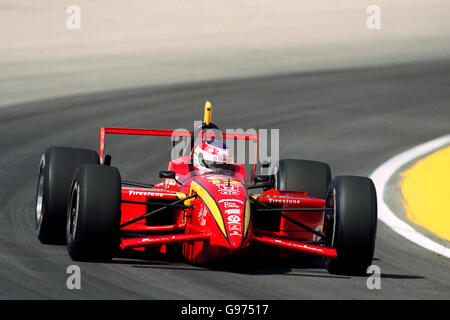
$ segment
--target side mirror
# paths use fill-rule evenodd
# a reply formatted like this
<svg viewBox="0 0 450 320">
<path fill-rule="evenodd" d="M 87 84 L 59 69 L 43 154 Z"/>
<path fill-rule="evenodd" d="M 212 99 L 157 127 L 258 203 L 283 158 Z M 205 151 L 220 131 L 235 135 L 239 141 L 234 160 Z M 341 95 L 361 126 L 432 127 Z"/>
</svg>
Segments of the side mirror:
<svg viewBox="0 0 450 320">
<path fill-rule="evenodd" d="M 176 175 L 176 172 L 174 171 L 165 170 L 161 170 L 159 173 L 159 178 L 170 179 L 175 179 Z"/>
<path fill-rule="evenodd" d="M 273 175 L 255 175 L 254 180 L 253 178 L 254 184 L 247 187 L 250 189 L 255 189 L 262 188 L 265 190 L 267 190 L 274 187 L 275 181 L 275 176 Z"/>
<path fill-rule="evenodd" d="M 104 164 L 105 166 L 109 166 L 111 165 L 111 161 L 112 159 L 111 155 L 107 154 L 104 159 Z"/>
<path fill-rule="evenodd" d="M 270 183 L 272 180 L 273 175 L 255 175 L 254 180 L 255 183 Z"/>
<path fill-rule="evenodd" d="M 262 161 L 261 164 L 262 168 L 269 168 L 271 164 L 272 163 L 268 160 L 264 160 L 266 161 Z"/>
</svg>

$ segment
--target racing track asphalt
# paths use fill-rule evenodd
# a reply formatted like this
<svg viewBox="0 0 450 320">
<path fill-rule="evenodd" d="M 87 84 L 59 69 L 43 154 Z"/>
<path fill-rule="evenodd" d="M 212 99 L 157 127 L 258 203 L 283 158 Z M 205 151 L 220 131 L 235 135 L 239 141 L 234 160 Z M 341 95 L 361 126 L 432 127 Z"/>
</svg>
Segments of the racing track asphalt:
<svg viewBox="0 0 450 320">
<path fill-rule="evenodd" d="M 265 265 L 254 264 L 221 270 L 211 270 L 190 265 L 182 261 L 144 260 L 125 257 L 106 264 L 90 263 L 75 263 L 81 267 L 82 289 L 70 291 L 66 287 L 66 268 L 73 263 L 63 246 L 41 245 L 35 237 L 34 202 L 38 165 L 41 153 L 50 145 L 64 145 L 97 148 L 98 130 L 101 125 L 149 128 L 190 128 L 194 120 L 201 119 L 204 100 L 209 99 L 214 103 L 213 121 L 223 128 L 280 128 L 280 156 L 322 160 L 329 163 L 334 175 L 344 174 L 369 175 L 377 166 L 399 152 L 447 133 L 450 127 L 450 60 L 374 68 L 285 75 L 229 81 L 220 81 L 137 89 L 67 97 L 12 106 L 0 109 L 0 204 L 0 299 L 186 299 L 450 299 L 450 261 L 413 244 L 379 223 L 374 264 L 381 267 L 381 290 L 368 290 L 365 277 L 330 276 L 318 260 L 300 259 Z M 128 174 L 124 178 L 156 177 L 156 171 L 164 168 L 169 158 L 168 140 L 158 143 L 131 137 L 127 140 L 116 139 L 112 162 Z"/>
</svg>

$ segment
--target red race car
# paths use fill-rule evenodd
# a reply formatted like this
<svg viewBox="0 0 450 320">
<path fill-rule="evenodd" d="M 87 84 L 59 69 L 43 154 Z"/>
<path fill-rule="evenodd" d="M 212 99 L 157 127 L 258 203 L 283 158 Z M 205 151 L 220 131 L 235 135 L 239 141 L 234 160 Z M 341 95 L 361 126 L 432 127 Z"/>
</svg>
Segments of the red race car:
<svg viewBox="0 0 450 320">
<path fill-rule="evenodd" d="M 244 140 L 259 143 L 259 134 L 221 132 L 211 121 L 212 105 L 207 102 L 203 121 L 191 131 L 112 128 L 100 127 L 99 152 L 79 148 L 53 147 L 46 150 L 41 159 L 36 200 L 37 236 L 42 243 L 66 243 L 69 254 L 74 261 L 106 261 L 112 259 L 118 250 L 134 250 L 165 253 L 180 252 L 191 264 L 226 259 L 248 259 L 251 253 L 277 252 L 278 257 L 300 253 L 323 257 L 329 272 L 344 274 L 363 274 L 373 260 L 377 222 L 377 200 L 374 185 L 368 177 L 340 176 L 331 179 L 331 171 L 326 163 L 307 160 L 286 159 L 278 161 L 270 175 L 255 175 L 257 162 L 253 162 L 248 178 L 245 165 L 233 162 L 233 156 L 224 141 Z M 183 137 L 191 142 L 180 157 L 169 162 L 167 169 L 159 172 L 160 183 L 154 184 L 123 180 L 117 168 L 111 166 L 111 155 L 105 155 L 105 138 L 107 134 L 144 135 L 174 137 Z M 255 194 L 250 190 L 261 190 Z"/>
</svg>

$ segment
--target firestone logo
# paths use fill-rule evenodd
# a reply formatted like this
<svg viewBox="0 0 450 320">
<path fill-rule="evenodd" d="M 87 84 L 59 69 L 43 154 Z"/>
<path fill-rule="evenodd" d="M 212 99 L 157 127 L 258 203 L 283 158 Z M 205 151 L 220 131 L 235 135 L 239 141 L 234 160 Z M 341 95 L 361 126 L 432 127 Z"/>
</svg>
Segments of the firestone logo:
<svg viewBox="0 0 450 320">
<path fill-rule="evenodd" d="M 290 204 L 300 204 L 300 200 L 288 199 L 278 199 L 270 198 L 268 199 L 269 203 L 273 203 Z"/>
<path fill-rule="evenodd" d="M 160 197 L 164 197 L 165 194 L 163 193 L 158 192 L 144 191 L 138 191 L 130 190 L 129 192 L 129 196 L 135 195 L 140 196 Z"/>
</svg>

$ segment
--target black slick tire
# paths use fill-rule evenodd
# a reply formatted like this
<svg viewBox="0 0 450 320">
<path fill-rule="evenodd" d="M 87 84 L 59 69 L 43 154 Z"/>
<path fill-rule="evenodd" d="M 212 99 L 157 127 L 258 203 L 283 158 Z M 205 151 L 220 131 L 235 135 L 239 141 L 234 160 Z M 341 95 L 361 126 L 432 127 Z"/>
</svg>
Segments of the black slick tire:
<svg viewBox="0 0 450 320">
<path fill-rule="evenodd" d="M 44 152 L 41 158 L 39 169 L 38 183 L 36 197 L 36 208 L 35 212 L 37 235 L 38 239 L 43 243 L 48 244 L 65 244 L 65 234 L 67 210 L 67 206 L 71 184 L 75 170 L 82 164 L 95 164 L 99 163 L 99 158 L 96 151 L 78 148 L 58 147 L 51 147 Z"/>
<path fill-rule="evenodd" d="M 77 169 L 75 173 L 71 191 L 67 214 L 67 227 L 66 232 L 68 253 L 74 261 L 107 261 L 111 260 L 119 243 L 119 232 L 121 200 L 121 179 L 119 171 L 113 167 L 97 165 L 83 165 Z"/>
<path fill-rule="evenodd" d="M 334 178 L 330 186 L 327 198 L 327 206 L 334 208 L 324 225 L 324 229 L 327 240 L 327 245 L 336 249 L 337 253 L 337 259 L 325 259 L 326 266 L 329 272 L 335 274 L 363 275 L 372 262 L 374 253 L 376 236 L 377 222 L 377 198 L 375 188 L 371 179 L 365 177 L 351 176 L 339 176 Z"/>
</svg>

